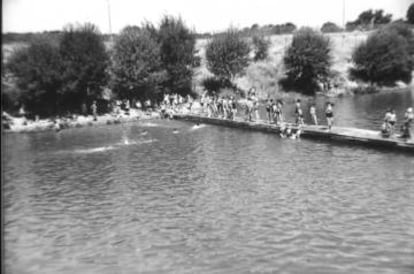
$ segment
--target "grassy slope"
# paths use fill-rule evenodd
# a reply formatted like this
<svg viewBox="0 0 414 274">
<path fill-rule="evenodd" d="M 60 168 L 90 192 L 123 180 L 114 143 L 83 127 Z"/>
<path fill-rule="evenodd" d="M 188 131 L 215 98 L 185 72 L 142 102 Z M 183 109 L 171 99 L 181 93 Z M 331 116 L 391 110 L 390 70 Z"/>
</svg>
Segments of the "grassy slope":
<svg viewBox="0 0 414 274">
<path fill-rule="evenodd" d="M 268 95 L 273 96 L 283 97 L 284 95 L 277 84 L 279 79 L 283 76 L 283 56 L 292 39 L 292 35 L 274 35 L 270 37 L 271 45 L 269 49 L 269 56 L 266 60 L 249 64 L 244 75 L 236 79 L 236 83 L 243 89 L 247 89 L 254 86 L 262 99 L 267 98 Z M 351 64 L 350 59 L 354 48 L 367 38 L 369 32 L 352 32 L 350 33 L 339 33 L 327 34 L 331 41 L 332 49 L 333 70 L 339 72 L 339 79 L 340 87 L 336 90 L 331 91 L 334 95 L 346 92 L 351 87 L 357 85 L 347 80 L 347 71 Z M 205 47 L 208 41 L 204 39 L 198 39 L 196 46 L 202 59 L 202 63 L 200 67 L 195 70 L 194 84 L 198 92 L 201 92 L 201 81 L 206 77 L 211 75 L 206 67 L 205 52 Z"/>
<path fill-rule="evenodd" d="M 254 86 L 262 99 L 267 98 L 268 95 L 281 97 L 286 96 L 291 96 L 282 93 L 277 83 L 283 75 L 283 64 L 282 60 L 284 53 L 291 41 L 293 35 L 274 35 L 269 37 L 271 44 L 269 50 L 269 56 L 266 60 L 249 64 L 244 75 L 236 79 L 237 85 L 246 90 Z M 332 52 L 333 64 L 332 69 L 339 73 L 341 80 L 341 85 L 339 89 L 332 91 L 334 95 L 346 92 L 351 87 L 357 85 L 347 80 L 347 70 L 351 64 L 349 61 L 353 50 L 356 46 L 367 38 L 369 32 L 356 32 L 327 34 L 331 41 L 332 45 Z M 206 66 L 205 53 L 205 49 L 208 39 L 198 39 L 196 43 L 196 49 L 199 50 L 199 54 L 202 58 L 200 67 L 196 68 L 194 72 L 194 76 L 193 85 L 197 93 L 201 94 L 203 90 L 200 82 L 205 78 L 212 75 L 208 70 Z M 26 45 L 23 43 L 11 43 L 2 45 L 3 62 L 7 60 L 13 50 Z M 109 49 L 111 46 L 108 41 L 106 45 Z"/>
</svg>

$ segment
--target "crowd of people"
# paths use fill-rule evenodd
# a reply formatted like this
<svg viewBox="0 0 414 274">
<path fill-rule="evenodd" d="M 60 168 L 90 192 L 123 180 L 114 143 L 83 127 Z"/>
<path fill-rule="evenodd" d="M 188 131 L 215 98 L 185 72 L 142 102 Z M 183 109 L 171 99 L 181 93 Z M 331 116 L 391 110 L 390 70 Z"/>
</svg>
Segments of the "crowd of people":
<svg viewBox="0 0 414 274">
<path fill-rule="evenodd" d="M 397 117 L 396 113 L 394 109 L 389 108 L 386 112 L 385 114 L 384 121 L 382 125 L 381 132 L 383 137 L 390 137 L 394 135 L 396 131 L 395 127 L 397 122 Z M 404 115 L 404 119 L 400 130 L 400 135 L 398 135 L 402 138 L 411 138 L 411 125 L 414 119 L 413 108 L 409 107 L 406 111 Z"/>
<path fill-rule="evenodd" d="M 238 117 L 243 118 L 248 121 L 262 121 L 260 117 L 259 108 L 260 104 L 254 88 L 251 88 L 247 93 L 245 99 L 236 100 L 235 96 L 220 96 L 215 93 L 209 94 L 206 91 L 198 100 L 193 98 L 189 95 L 185 97 L 178 94 L 166 94 L 163 101 L 160 106 L 162 117 L 166 117 L 173 118 L 174 113 L 196 113 L 210 117 L 234 120 Z M 267 123 L 276 124 L 281 127 L 282 137 L 299 137 L 302 125 L 304 125 L 304 110 L 300 99 L 295 100 L 294 123 L 287 123 L 284 111 L 284 102 L 280 99 L 269 98 L 265 104 Z M 381 132 L 383 137 L 389 137 L 395 135 L 395 129 L 397 118 L 395 110 L 389 109 L 386 113 Z M 400 137 L 405 138 L 411 138 L 410 130 L 413 119 L 413 112 L 412 108 L 408 108 L 405 114 Z M 327 102 L 324 111 L 327 124 L 327 130 L 331 131 L 334 124 L 334 104 L 331 102 Z M 311 104 L 309 110 L 310 124 L 316 125 L 320 125 L 317 113 L 317 109 L 315 104 Z M 193 109 L 194 104 L 198 107 Z"/>
<path fill-rule="evenodd" d="M 244 119 L 249 122 L 256 121 L 264 121 L 260 119 L 259 108 L 260 104 L 254 88 L 252 88 L 246 93 L 246 98 L 237 100 L 233 95 L 220 96 L 215 93 L 208 94 L 206 91 L 199 99 L 195 99 L 189 95 L 183 96 L 176 93 L 165 94 L 163 99 L 159 106 L 161 118 L 173 118 L 175 113 L 194 113 L 216 118 L 233 120 L 238 119 Z M 294 123 L 286 122 L 284 110 L 284 102 L 280 99 L 269 98 L 264 105 L 267 115 L 266 119 L 268 123 L 277 125 L 281 127 L 282 137 L 299 137 L 301 130 L 301 126 L 304 125 L 304 112 L 300 99 L 295 100 L 294 117 Z M 382 137 L 390 137 L 396 135 L 397 114 L 395 110 L 390 108 L 386 111 L 381 130 Z M 400 131 L 399 137 L 404 138 L 411 138 L 411 125 L 414 119 L 413 108 L 409 107 L 405 112 Z M 122 115 L 130 115 L 130 100 L 115 100 L 109 108 L 114 116 L 118 118 Z M 333 109 L 334 105 L 332 102 L 327 102 L 324 111 L 325 116 L 327 123 L 327 130 L 331 132 L 334 122 L 334 113 Z M 93 121 L 98 121 L 98 105 L 94 100 L 87 111 L 86 106 L 82 106 L 84 115 L 92 114 Z M 310 124 L 319 125 L 316 104 L 311 104 L 308 110 L 310 120 Z M 69 119 L 76 122 L 78 115 L 69 115 L 70 118 L 60 117 L 53 119 L 56 128 L 61 127 Z M 11 116 L 3 112 L 2 119 L 3 128 L 8 129 L 13 124 L 13 120 Z M 148 99 L 142 105 L 139 101 L 134 105 L 138 109 L 148 109 L 152 110 L 154 107 Z"/>
</svg>

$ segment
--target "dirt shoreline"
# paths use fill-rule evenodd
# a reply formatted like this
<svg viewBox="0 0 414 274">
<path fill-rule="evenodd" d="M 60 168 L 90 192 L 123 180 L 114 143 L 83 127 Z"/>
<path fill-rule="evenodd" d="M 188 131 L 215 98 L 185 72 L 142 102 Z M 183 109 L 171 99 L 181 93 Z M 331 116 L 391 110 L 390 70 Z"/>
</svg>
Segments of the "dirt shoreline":
<svg viewBox="0 0 414 274">
<path fill-rule="evenodd" d="M 3 125 L 3 133 L 29 133 L 34 132 L 57 131 L 73 128 L 80 128 L 92 126 L 97 126 L 117 124 L 143 120 L 160 119 L 160 114 L 156 111 L 149 112 L 137 111 L 131 111 L 128 116 L 125 112 L 118 115 L 112 114 L 106 114 L 97 116 L 97 120 L 95 122 L 92 115 L 84 116 L 79 116 L 74 119 L 66 119 L 62 118 L 54 120 L 52 118 L 35 121 L 17 117 L 12 117 L 9 124 L 10 128 L 6 129 Z"/>
</svg>

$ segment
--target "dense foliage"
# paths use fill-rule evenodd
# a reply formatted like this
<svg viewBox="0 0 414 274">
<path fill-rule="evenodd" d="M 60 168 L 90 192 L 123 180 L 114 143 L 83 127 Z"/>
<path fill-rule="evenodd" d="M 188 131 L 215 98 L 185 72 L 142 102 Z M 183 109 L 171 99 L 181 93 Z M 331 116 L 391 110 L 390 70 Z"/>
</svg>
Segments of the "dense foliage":
<svg viewBox="0 0 414 274">
<path fill-rule="evenodd" d="M 165 79 L 165 73 L 162 69 L 162 65 L 160 53 L 160 44 L 156 41 L 154 36 L 151 32 L 150 28 L 144 26 L 143 28 L 135 27 L 125 27 L 115 41 L 112 57 L 111 73 L 112 77 L 111 82 L 114 92 L 120 99 L 137 99 L 142 101 L 148 99 L 155 99 L 160 94 L 161 88 L 161 84 Z"/>
<path fill-rule="evenodd" d="M 223 78 L 228 80 L 233 81 L 235 76 L 243 72 L 249 61 L 250 48 L 248 43 L 240 34 L 237 30 L 229 29 L 228 31 L 221 35 L 213 37 L 213 39 L 209 41 L 206 47 L 206 52 L 207 66 L 210 71 L 219 78 Z"/>
<path fill-rule="evenodd" d="M 192 77 L 193 73 L 192 69 L 193 65 L 198 62 L 194 60 L 195 48 L 195 36 L 185 25 L 181 18 L 177 18 L 166 16 L 162 20 L 157 35 L 160 46 L 161 61 L 167 73 L 167 77 L 164 86 L 167 92 L 171 92 L 186 95 L 192 92 Z"/>
<path fill-rule="evenodd" d="M 18 98 L 12 98 L 22 103 L 29 112 L 36 113 L 43 115 L 48 115 L 56 113 L 59 106 L 62 102 L 59 99 L 59 91 L 62 86 L 61 76 L 62 68 L 59 49 L 51 43 L 46 40 L 35 40 L 27 47 L 22 48 L 15 52 L 9 61 L 6 69 L 14 75 L 14 80 L 17 90 Z M 7 98 L 14 95 L 10 93 Z"/>
<path fill-rule="evenodd" d="M 72 109 L 80 107 L 82 103 L 86 103 L 93 99 L 99 97 L 103 88 L 107 83 L 108 78 L 107 72 L 109 57 L 107 53 L 101 36 L 97 27 L 91 24 L 84 25 L 75 27 L 70 25 L 64 30 L 60 44 L 60 53 L 63 67 L 62 80 L 64 84 L 61 91 L 64 101 L 65 108 Z"/>
<path fill-rule="evenodd" d="M 268 51 L 270 43 L 270 41 L 266 39 L 263 35 L 254 35 L 252 39 L 253 48 L 254 54 L 254 58 L 253 56 L 254 61 L 257 61 L 266 59 L 268 56 Z"/>
<path fill-rule="evenodd" d="M 346 27 L 347 31 L 351 31 L 357 28 L 366 29 L 368 29 L 372 27 L 376 27 L 378 25 L 382 25 L 390 23 L 392 19 L 392 15 L 390 14 L 385 14 L 384 16 L 384 11 L 380 9 L 381 10 L 374 10 L 371 9 L 361 12 L 358 17 L 355 21 L 347 22 Z"/>
<path fill-rule="evenodd" d="M 282 79 L 281 83 L 285 89 L 293 89 L 308 94 L 312 94 L 319 89 L 320 83 L 326 82 L 328 77 L 329 77 L 331 64 L 331 51 L 329 39 L 309 28 L 305 28 L 300 30 L 295 34 L 291 43 L 285 54 L 283 59 L 286 71 L 286 78 Z"/>
<path fill-rule="evenodd" d="M 382 29 L 386 32 L 395 32 L 399 35 L 401 36 L 407 41 L 409 49 L 408 48 L 410 55 L 414 56 L 414 33 L 411 27 L 411 26 L 406 23 L 402 22 L 394 22 L 392 23 L 387 25 Z"/>
<path fill-rule="evenodd" d="M 19 100 L 30 112 L 43 115 L 48 115 L 81 110 L 81 104 L 99 98 L 102 88 L 106 85 L 107 75 L 108 56 L 98 30 L 94 25 L 87 24 L 77 27 L 69 26 L 62 32 L 60 40 L 44 38 L 31 41 L 27 47 L 22 47 L 12 54 L 6 66 L 7 72 L 12 74 L 19 94 Z"/>
<path fill-rule="evenodd" d="M 396 81 L 402 81 L 408 84 L 411 80 L 411 75 L 413 68 L 413 59 L 410 55 L 409 45 L 406 38 L 398 33 L 397 31 L 388 29 L 383 29 L 374 33 L 368 37 L 367 41 L 358 46 L 354 51 L 352 57 L 354 67 L 350 69 L 350 77 L 374 84 L 389 86 L 393 86 Z"/>
<path fill-rule="evenodd" d="M 341 32 L 343 29 L 339 27 L 339 26 L 332 22 L 327 22 L 323 24 L 321 28 L 321 32 L 326 33 L 330 33 Z"/>
<path fill-rule="evenodd" d="M 406 15 L 408 23 L 413 24 L 414 24 L 414 3 L 412 3 L 408 9 L 407 11 L 407 15 Z"/>
</svg>

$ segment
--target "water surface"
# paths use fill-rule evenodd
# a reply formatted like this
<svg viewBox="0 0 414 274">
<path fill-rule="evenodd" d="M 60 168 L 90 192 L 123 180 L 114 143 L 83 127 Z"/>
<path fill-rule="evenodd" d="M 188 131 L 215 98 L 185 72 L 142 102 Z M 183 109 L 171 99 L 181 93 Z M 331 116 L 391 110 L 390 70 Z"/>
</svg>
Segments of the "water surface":
<svg viewBox="0 0 414 274">
<path fill-rule="evenodd" d="M 7 273 L 414 273 L 414 158 L 410 154 L 310 140 L 286 140 L 276 135 L 214 126 L 194 128 L 194 124 L 176 121 L 154 121 L 65 130 L 58 133 L 4 134 L 3 159 L 3 176 L 5 265 Z M 374 128 L 383 115 L 383 107 L 392 105 L 400 116 L 406 106 L 413 103 L 412 91 L 385 96 L 381 95 L 337 99 L 335 108 L 341 125 Z M 175 127 L 180 132 L 172 134 Z"/>
</svg>

